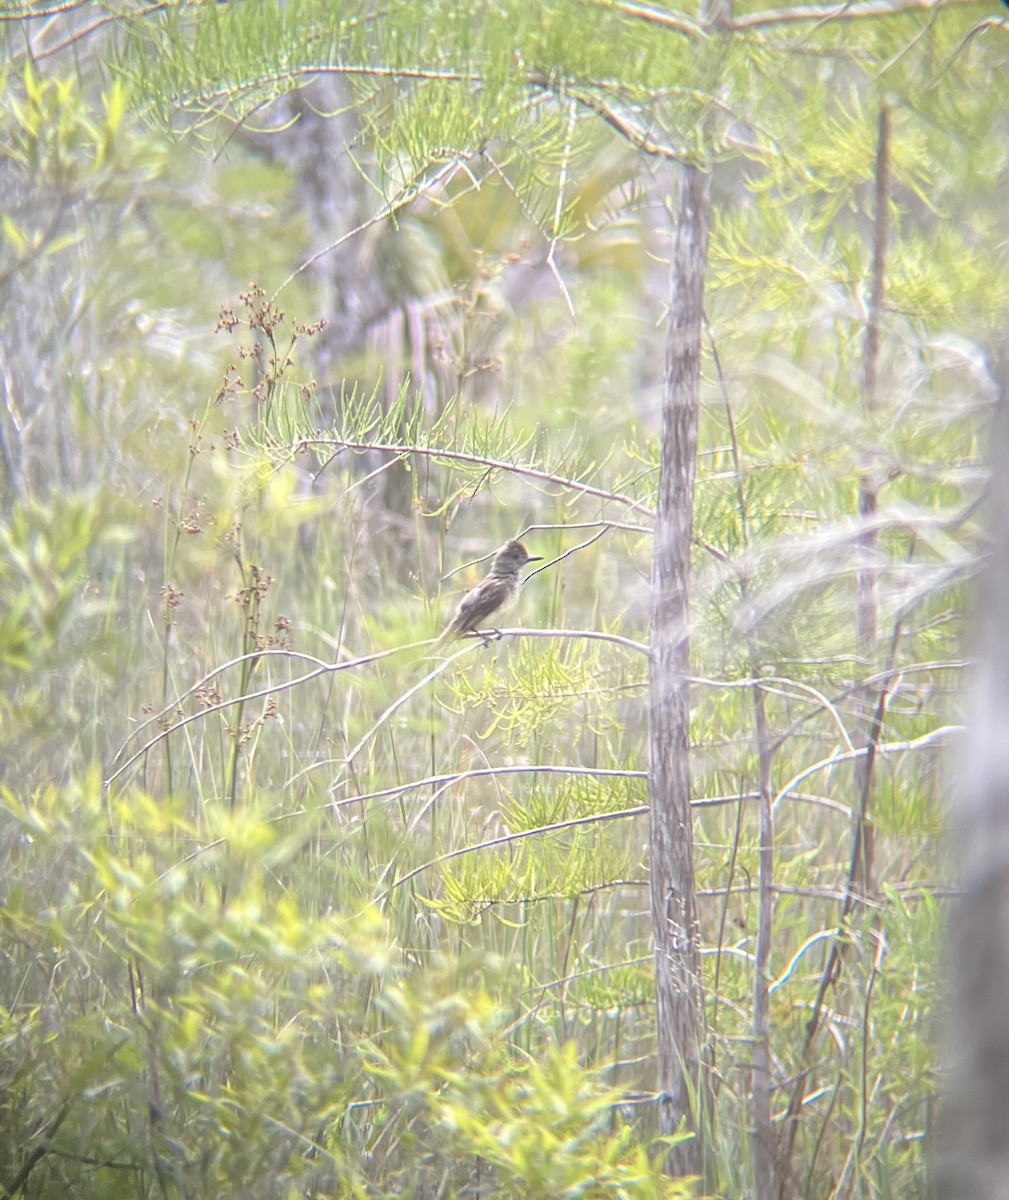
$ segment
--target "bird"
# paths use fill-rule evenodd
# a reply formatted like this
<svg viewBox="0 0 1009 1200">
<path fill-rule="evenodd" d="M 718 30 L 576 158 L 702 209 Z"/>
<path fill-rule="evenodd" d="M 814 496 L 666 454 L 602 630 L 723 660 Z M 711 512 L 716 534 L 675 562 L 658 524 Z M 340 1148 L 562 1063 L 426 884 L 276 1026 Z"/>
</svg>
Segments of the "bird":
<svg viewBox="0 0 1009 1200">
<path fill-rule="evenodd" d="M 511 539 L 496 551 L 488 575 L 462 597 L 450 622 L 438 640 L 438 645 L 451 638 L 475 632 L 490 618 L 501 616 L 517 603 L 521 587 L 521 572 L 527 563 L 542 560 L 542 556 L 530 555 L 520 541 Z M 491 630 L 499 636 L 500 630 Z"/>
</svg>

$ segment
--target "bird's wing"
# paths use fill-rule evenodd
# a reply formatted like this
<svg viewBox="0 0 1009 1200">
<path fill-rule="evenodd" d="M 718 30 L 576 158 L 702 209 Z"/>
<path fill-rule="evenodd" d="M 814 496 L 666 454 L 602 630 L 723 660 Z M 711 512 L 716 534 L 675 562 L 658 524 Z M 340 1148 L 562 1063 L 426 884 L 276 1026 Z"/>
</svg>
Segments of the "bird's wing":
<svg viewBox="0 0 1009 1200">
<path fill-rule="evenodd" d="M 465 594 L 461 600 L 451 623 L 451 627 L 461 633 L 469 632 L 479 627 L 483 621 L 497 611 L 510 593 L 511 587 L 508 581 L 488 578 Z"/>
</svg>

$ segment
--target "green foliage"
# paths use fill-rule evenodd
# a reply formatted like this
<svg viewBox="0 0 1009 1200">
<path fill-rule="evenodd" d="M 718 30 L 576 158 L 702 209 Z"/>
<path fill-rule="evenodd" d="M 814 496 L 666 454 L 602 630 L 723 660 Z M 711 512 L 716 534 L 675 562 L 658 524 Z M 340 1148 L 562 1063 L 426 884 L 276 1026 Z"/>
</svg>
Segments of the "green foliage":
<svg viewBox="0 0 1009 1200">
<path fill-rule="evenodd" d="M 458 1050 L 442 1063 L 432 1045 L 431 1031 L 441 1032 L 444 1016 L 437 1008 L 432 1012 L 396 1012 L 398 1026 L 407 1030 L 410 1041 L 382 1054 L 372 1069 L 391 1082 L 404 1097 L 416 1091 L 418 1070 L 425 1081 L 424 1096 L 433 1098 L 430 1115 L 436 1125 L 438 1150 L 447 1174 L 453 1162 L 469 1163 L 468 1177 L 472 1187 L 479 1183 L 487 1194 L 497 1198 L 554 1197 L 683 1197 L 694 1193 L 689 1181 L 669 1180 L 634 1140 L 630 1127 L 621 1123 L 618 1094 L 604 1088 L 579 1066 L 573 1043 L 549 1052 L 543 1065 L 495 1055 L 460 1072 Z M 456 1001 L 454 1022 L 461 1020 Z"/>
<path fill-rule="evenodd" d="M 5 978 L 18 987 L 3 997 L 4 1180 L 31 1164 L 32 1195 L 56 1195 L 73 1164 L 89 1164 L 74 1189 L 81 1196 L 137 1195 L 178 1188 L 187 1194 L 275 1196 L 295 1187 L 315 1195 L 414 1194 L 428 1176 L 459 1186 L 479 1174 L 497 1196 L 671 1196 L 688 1194 L 649 1159 L 620 1114 L 621 1096 L 581 1066 L 573 1045 L 546 1053 L 542 1065 L 519 1058 L 502 1038 L 501 1009 L 478 985 L 459 990 L 451 961 L 412 981 L 376 912 L 312 914 L 279 874 L 297 851 L 268 823 L 219 817 L 202 834 L 179 810 L 133 792 L 111 805 L 94 778 L 23 801 L 4 795 L 3 818 L 8 847 L 3 927 L 9 949 Z M 80 990 L 93 991 L 97 1007 L 77 1008 Z"/>
<path fill-rule="evenodd" d="M 5 766 L 0 774 L 10 782 L 17 762 L 19 772 L 31 773 L 38 755 L 47 757 L 78 735 L 82 718 L 74 706 L 58 700 L 69 693 L 72 680 L 83 680 L 95 672 L 110 673 L 115 659 L 115 641 L 106 602 L 90 580 L 104 574 L 109 564 L 115 564 L 134 535 L 125 525 L 117 522 L 114 507 L 93 497 L 63 496 L 44 504 L 35 502 L 17 505 L 0 526 L 0 745 Z"/>
<path fill-rule="evenodd" d="M 73 78 L 43 79 L 29 60 L 17 88 L 5 80 L 7 99 L 4 115 L 6 137 L 0 154 L 5 168 L 17 182 L 11 194 L 12 203 L 2 216 L 3 251 L 0 255 L 0 288 L 39 259 L 60 254 L 76 244 L 81 234 L 67 217 L 81 198 L 102 199 L 120 186 L 120 177 L 129 171 L 138 180 L 157 170 L 158 156 L 146 153 L 122 132 L 127 103 L 126 89 L 121 81 L 115 81 L 95 105 L 90 105 Z M 38 194 L 38 205 L 18 203 L 26 186 Z"/>
<path fill-rule="evenodd" d="M 8 670 L 24 672 L 47 660 L 60 637 L 88 566 L 88 554 L 99 526 L 99 508 L 94 502 L 68 497 L 49 506 L 34 504 L 19 507 L 0 528 L 0 586 L 3 590 L 4 623 L 0 643 L 0 659 Z M 106 541 L 111 539 L 112 531 L 101 528 Z"/>
<path fill-rule="evenodd" d="M 647 658 L 627 643 L 546 637 L 419 653 L 496 543 L 521 533 L 550 563 L 526 584 L 519 624 L 647 639 L 667 276 L 665 153 L 715 162 L 692 612 L 694 835 L 714 1103 L 706 1188 L 725 1197 L 751 1191 L 748 1142 L 759 853 L 753 675 L 763 688 L 775 813 L 771 1053 L 780 1114 L 792 1080 L 811 1070 L 793 1165 L 805 1193 L 920 1195 L 934 1081 L 929 1025 L 940 953 L 940 730 L 959 721 L 966 583 L 974 567 L 990 331 L 1004 327 L 1005 122 L 982 84 L 1004 70 L 1004 49 L 971 30 L 981 5 L 700 35 L 696 12 L 592 3 L 386 4 L 377 22 L 356 4 L 119 6 L 102 61 L 42 55 L 6 80 L 3 168 L 21 190 L 5 219 L 0 629 L 4 958 L 0 970 L 0 1184 L 13 1194 L 95 1196 L 679 1196 L 654 1137 L 654 995 L 646 853 Z M 892 110 L 892 196 L 878 388 L 868 403 L 863 376 L 877 119 L 882 99 Z M 878 886 L 838 929 L 860 791 L 851 752 L 884 685 L 888 690 L 871 800 Z M 319 70 L 335 74 L 347 153 L 325 160 L 329 204 L 341 203 L 333 229 L 313 225 L 315 98 L 282 103 Z M 877 646 L 865 656 L 855 634 L 859 488 L 878 481 Z M 316 316 L 335 322 L 362 304 L 361 351 L 340 360 Z M 810 1054 L 804 1034 L 835 942 L 844 953 Z M 290 282 L 297 263 L 358 225 L 359 261 L 324 256 Z M 221 153 L 215 161 L 194 156 L 190 133 Z"/>
</svg>

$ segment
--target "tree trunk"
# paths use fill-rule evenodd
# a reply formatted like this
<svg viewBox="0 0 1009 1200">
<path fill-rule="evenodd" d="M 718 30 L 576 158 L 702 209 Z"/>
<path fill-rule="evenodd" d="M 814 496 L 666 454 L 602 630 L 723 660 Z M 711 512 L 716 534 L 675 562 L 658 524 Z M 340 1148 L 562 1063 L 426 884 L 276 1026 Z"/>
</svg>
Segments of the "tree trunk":
<svg viewBox="0 0 1009 1200">
<path fill-rule="evenodd" d="M 945 1200 L 1007 1200 L 1009 1196 L 1009 939 L 1009 620 L 1009 477 L 1005 465 L 1009 450 L 1009 369 L 1003 360 L 999 399 L 991 435 L 990 555 L 980 591 L 973 644 L 977 656 L 968 732 L 960 761 L 959 784 L 954 793 L 951 830 L 963 890 L 949 921 L 951 1005 L 945 1031 L 948 1080 L 936 1193 Z"/>
<path fill-rule="evenodd" d="M 700 356 L 710 203 L 710 176 L 695 166 L 684 166 L 673 232 L 670 315 L 663 410 L 658 504 L 654 540 L 650 686 L 650 887 L 656 966 L 660 1130 L 667 1135 L 683 1125 L 697 1135 L 702 1104 L 699 1053 L 703 1003 L 695 903 L 689 765 L 690 729 L 688 597 L 700 387 Z M 700 1174 L 703 1149 L 697 1136 L 672 1149 L 667 1166 L 673 1174 Z"/>
</svg>

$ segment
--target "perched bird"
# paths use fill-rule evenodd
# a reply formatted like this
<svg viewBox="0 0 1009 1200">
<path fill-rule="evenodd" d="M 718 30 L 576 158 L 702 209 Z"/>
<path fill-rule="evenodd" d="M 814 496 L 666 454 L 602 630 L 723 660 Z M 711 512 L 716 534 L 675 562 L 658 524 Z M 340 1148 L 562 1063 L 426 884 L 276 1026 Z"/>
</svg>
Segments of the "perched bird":
<svg viewBox="0 0 1009 1200">
<path fill-rule="evenodd" d="M 521 571 L 528 562 L 541 561 L 541 556 L 530 556 L 520 541 L 510 540 L 495 553 L 488 576 L 463 596 L 449 624 L 439 639 L 439 644 L 447 639 L 478 631 L 490 618 L 502 616 L 517 603 L 521 587 Z"/>
</svg>

